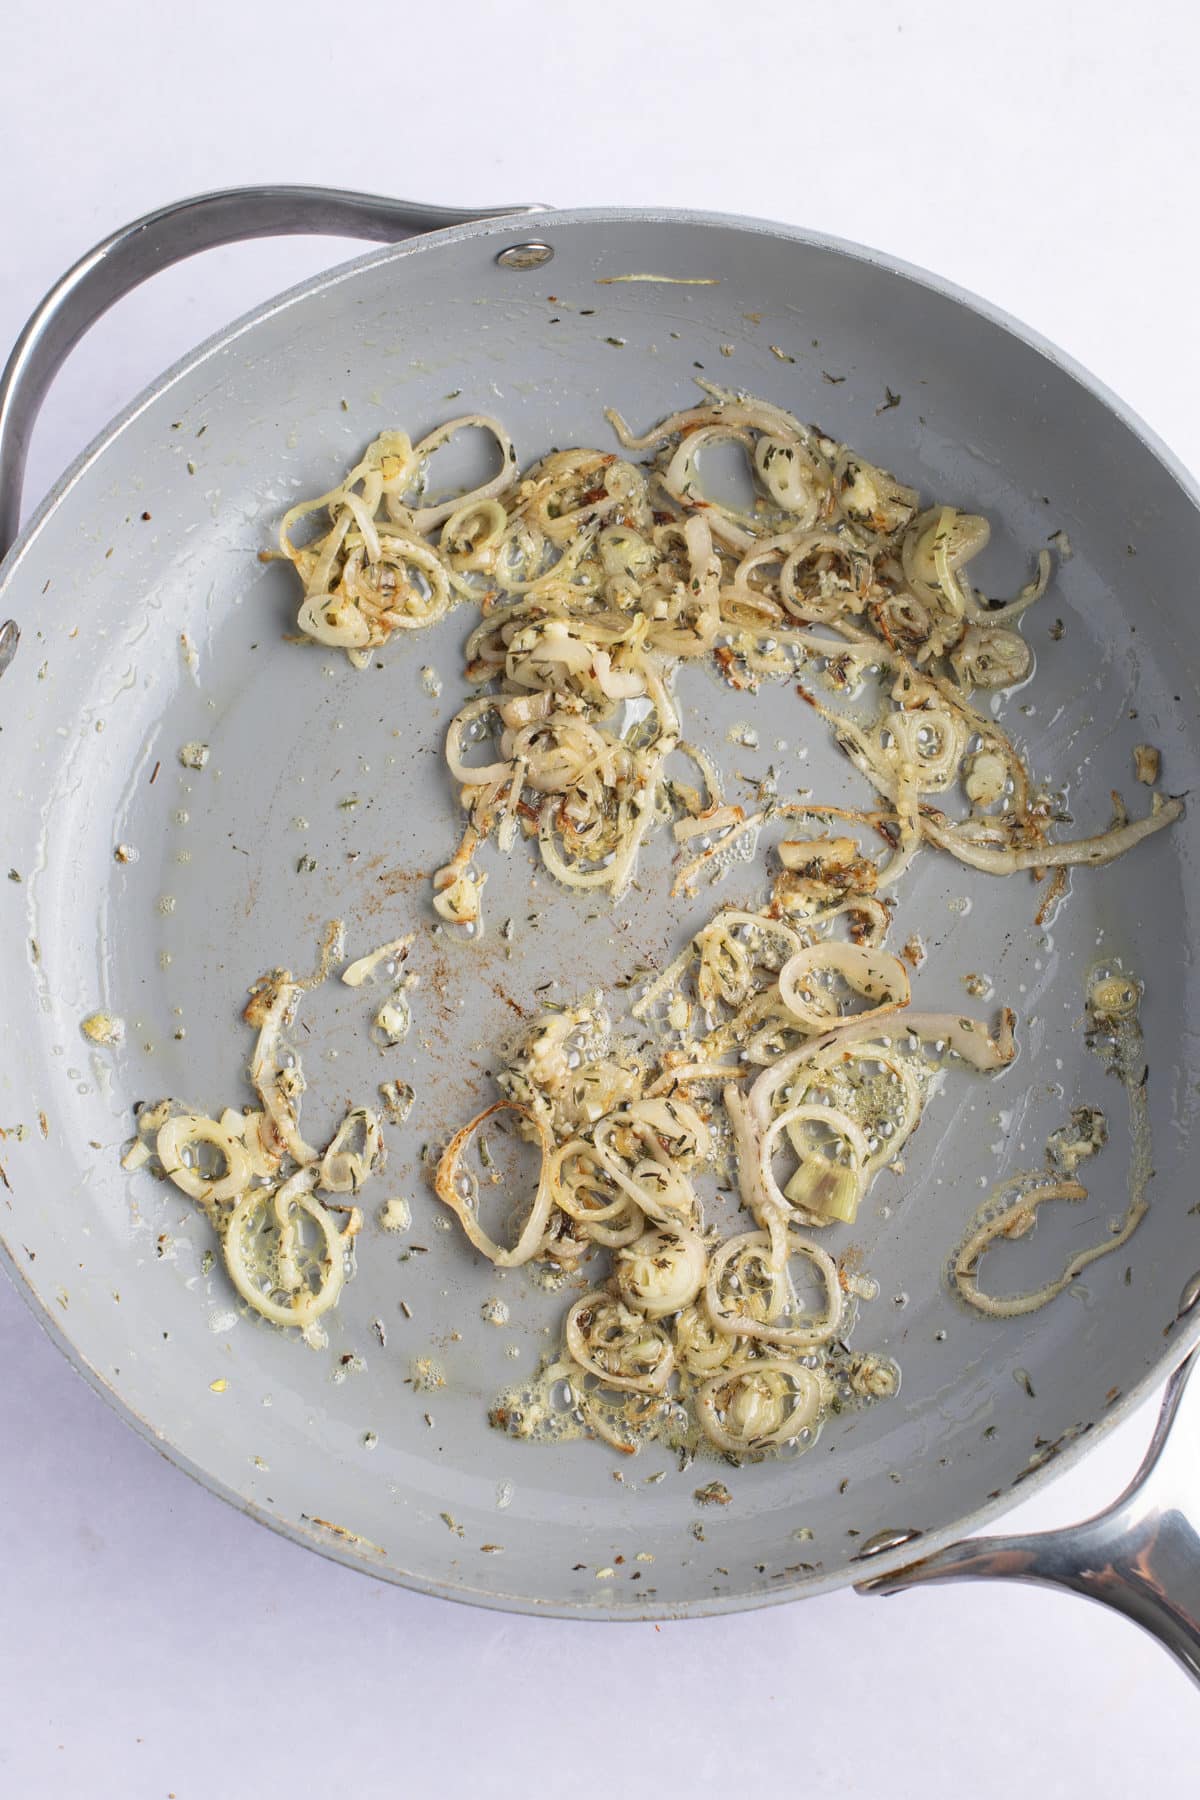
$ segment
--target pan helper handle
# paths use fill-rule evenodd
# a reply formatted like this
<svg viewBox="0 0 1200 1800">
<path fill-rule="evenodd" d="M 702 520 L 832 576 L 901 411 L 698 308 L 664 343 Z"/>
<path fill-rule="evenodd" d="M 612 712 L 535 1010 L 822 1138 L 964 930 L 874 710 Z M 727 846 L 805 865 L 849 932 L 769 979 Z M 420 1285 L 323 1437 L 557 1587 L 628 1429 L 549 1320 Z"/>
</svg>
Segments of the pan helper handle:
<svg viewBox="0 0 1200 1800">
<path fill-rule="evenodd" d="M 1193 1351 L 1169 1381 L 1150 1447 L 1134 1480 L 1110 1507 L 1078 1525 L 1040 1533 L 972 1538 L 856 1584 L 858 1593 L 891 1595 L 928 1583 L 964 1578 L 1013 1579 L 1060 1587 L 1113 1608 L 1152 1634 L 1198 1684 L 1200 1680 L 1200 1380 L 1193 1378 L 1200 1351 Z M 1185 1288 L 1184 1301 L 1200 1306 L 1200 1274 Z M 867 1555 L 894 1549 L 908 1534 L 867 1547 Z"/>
<path fill-rule="evenodd" d="M 35 419 L 53 378 L 76 342 L 115 302 L 157 272 L 202 251 L 240 241 L 282 235 L 335 235 L 387 243 L 473 221 L 540 212 L 540 205 L 466 209 L 446 208 L 339 190 L 302 186 L 265 186 L 223 190 L 189 198 L 151 212 L 109 235 L 81 258 L 45 295 L 22 331 L 0 379 L 0 560 L 17 538 L 27 448 Z M 11 621 L 0 629 L 0 673 L 16 649 L 17 629 Z"/>
</svg>

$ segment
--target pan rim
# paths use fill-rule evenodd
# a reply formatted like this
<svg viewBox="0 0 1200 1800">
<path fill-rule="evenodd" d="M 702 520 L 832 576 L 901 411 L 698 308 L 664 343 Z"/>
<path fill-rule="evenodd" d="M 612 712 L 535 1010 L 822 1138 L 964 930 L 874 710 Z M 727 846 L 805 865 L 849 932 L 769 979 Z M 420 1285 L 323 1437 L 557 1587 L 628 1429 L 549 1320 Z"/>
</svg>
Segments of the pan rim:
<svg viewBox="0 0 1200 1800">
<path fill-rule="evenodd" d="M 341 1545 L 316 1538 L 288 1519 L 268 1511 L 195 1462 L 160 1429 L 137 1413 L 62 1329 L 0 1229 L 0 1262 L 43 1330 L 81 1376 L 127 1424 L 176 1467 L 225 1502 L 294 1543 L 373 1578 L 428 1595 L 501 1611 L 570 1619 L 624 1622 L 703 1617 L 757 1609 L 844 1588 L 869 1572 L 872 1579 L 894 1573 L 915 1560 L 912 1543 L 874 1556 L 859 1570 L 852 1560 L 816 1577 L 784 1583 L 771 1590 L 709 1595 L 677 1603 L 567 1602 L 448 1584 L 436 1577 L 390 1567 L 374 1567 Z M 876 267 L 961 306 L 1040 356 L 1101 403 L 1168 474 L 1195 508 L 1200 511 L 1200 482 L 1134 409 L 1052 340 L 971 291 L 903 259 L 838 237 L 778 222 L 692 209 L 591 207 L 538 212 L 535 222 L 539 235 L 558 228 L 620 223 L 713 227 L 784 240 Z M 332 290 L 377 267 L 470 240 L 528 235 L 530 217 L 516 215 L 447 228 L 365 253 L 296 284 L 244 314 L 181 357 L 139 393 L 82 450 L 39 503 L 0 568 L 0 608 L 26 556 L 71 491 L 140 415 L 189 375 L 261 324 L 296 304 Z M 921 1536 L 918 1553 L 922 1558 L 980 1530 L 1071 1468 L 1098 1441 L 1154 1395 L 1188 1352 L 1200 1345 L 1200 1316 L 1176 1323 L 1153 1366 L 1084 1433 L 1019 1483 L 949 1524 Z"/>
</svg>

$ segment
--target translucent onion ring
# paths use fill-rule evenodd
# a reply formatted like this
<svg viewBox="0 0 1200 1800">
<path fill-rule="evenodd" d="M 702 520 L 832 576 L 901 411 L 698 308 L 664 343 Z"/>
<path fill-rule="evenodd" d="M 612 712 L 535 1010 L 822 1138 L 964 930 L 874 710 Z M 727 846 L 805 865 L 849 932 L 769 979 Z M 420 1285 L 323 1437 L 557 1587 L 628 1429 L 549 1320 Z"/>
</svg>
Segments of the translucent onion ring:
<svg viewBox="0 0 1200 1800">
<path fill-rule="evenodd" d="M 371 625 L 348 596 L 325 592 L 319 592 L 306 596 L 297 614 L 297 623 L 301 631 L 315 641 L 332 648 L 358 649 L 367 646 L 372 638 Z"/>
<path fill-rule="evenodd" d="M 380 625 L 389 630 L 422 628 L 435 623 L 444 615 L 449 605 L 450 583 L 444 564 L 436 552 L 423 542 L 390 532 L 380 540 L 378 555 L 370 567 L 382 565 L 403 572 L 406 567 L 416 568 L 423 575 L 430 590 L 428 596 L 422 596 L 407 582 L 408 594 L 388 594 L 376 588 L 372 593 L 354 559 L 348 560 L 343 576 L 346 593 L 359 605 L 365 605 L 378 615 Z"/>
<path fill-rule="evenodd" d="M 794 1359 L 764 1358 L 732 1365 L 703 1383 L 696 1396 L 698 1418 L 707 1439 L 728 1455 L 752 1454 L 790 1441 L 817 1422 L 823 1401 L 823 1385 L 818 1374 Z M 780 1419 L 771 1429 L 753 1431 L 756 1413 L 767 1407 Z M 745 1398 L 738 1391 L 757 1387 L 763 1391 Z M 730 1430 L 730 1416 L 738 1417 L 742 1429 Z"/>
<path fill-rule="evenodd" d="M 686 434 L 702 426 L 713 424 L 740 426 L 787 441 L 790 437 L 808 446 L 815 440 L 812 431 L 791 414 L 769 402 L 741 397 L 712 383 L 698 382 L 700 386 L 714 396 L 714 403 L 683 410 L 665 418 L 640 437 L 633 434 L 621 414 L 612 408 L 605 409 L 605 416 L 624 448 L 645 449 L 664 445 L 674 436 Z"/>
<path fill-rule="evenodd" d="M 671 456 L 662 477 L 664 489 L 677 501 L 686 506 L 691 500 L 690 490 L 697 474 L 696 459 L 702 450 L 720 442 L 736 442 L 753 457 L 754 440 L 749 431 L 722 419 L 697 428 L 683 437 Z M 752 547 L 761 534 L 753 529 L 755 522 L 753 515 L 739 512 L 706 496 L 697 496 L 705 508 L 709 526 L 718 538 L 744 551 Z"/>
<path fill-rule="evenodd" d="M 763 434 L 754 447 L 754 468 L 763 486 L 782 510 L 795 517 L 797 529 L 813 525 L 819 513 L 823 491 L 829 491 L 831 473 L 794 438 L 790 441 Z"/>
<path fill-rule="evenodd" d="M 260 1033 L 250 1062 L 250 1078 L 275 1137 L 295 1162 L 303 1166 L 316 1162 L 320 1154 L 300 1134 L 285 1071 L 279 1062 L 279 1040 L 284 1027 L 291 1022 L 302 988 L 300 984 L 287 978 L 274 981 L 271 1000 L 261 1013 Z"/>
<path fill-rule="evenodd" d="M 647 1219 L 635 1202 L 625 1197 L 622 1208 L 611 1221 L 594 1221 L 585 1218 L 576 1222 L 577 1229 L 582 1232 L 587 1240 L 600 1247 L 611 1250 L 619 1250 L 641 1237 L 647 1231 Z"/>
<path fill-rule="evenodd" d="M 492 1104 L 462 1128 L 452 1139 L 440 1159 L 435 1176 L 435 1191 L 438 1197 L 456 1216 L 470 1242 L 498 1267 L 505 1268 L 519 1266 L 533 1259 L 540 1251 L 554 1205 L 554 1195 L 549 1170 L 552 1142 L 549 1132 L 540 1118 L 526 1106 L 513 1101 L 502 1100 Z M 492 1116 L 503 1111 L 512 1112 L 527 1121 L 536 1132 L 541 1151 L 541 1163 L 537 1187 L 529 1215 L 514 1245 L 510 1249 L 499 1245 L 485 1232 L 458 1187 L 462 1157 L 473 1136 Z"/>
<path fill-rule="evenodd" d="M 889 759 L 898 767 L 906 763 L 913 772 L 920 793 L 943 792 L 957 781 L 968 735 L 966 724 L 961 714 L 938 699 L 919 707 L 900 706 L 886 722 L 896 741 Z M 930 755 L 921 737 L 933 737 L 937 743 L 937 750 Z"/>
<path fill-rule="evenodd" d="M 593 1290 L 577 1300 L 568 1312 L 565 1327 L 566 1349 L 577 1364 L 608 1386 L 625 1391 L 656 1395 L 664 1390 L 674 1368 L 674 1351 L 670 1338 L 659 1324 L 632 1310 L 604 1290 Z M 634 1355 L 647 1345 L 653 1346 L 653 1355 L 646 1367 L 613 1370 L 605 1356 L 614 1347 L 620 1357 Z M 610 1321 L 619 1335 L 596 1342 L 595 1332 Z"/>
<path fill-rule="evenodd" d="M 250 1160 L 244 1145 L 213 1119 L 192 1112 L 170 1117 L 159 1129 L 155 1141 L 155 1151 L 164 1171 L 174 1183 L 193 1199 L 203 1203 L 222 1203 L 235 1199 L 248 1185 L 251 1179 Z M 184 1158 L 189 1148 L 201 1143 L 215 1148 L 224 1160 L 224 1174 L 214 1179 L 205 1179 L 197 1169 L 188 1166 Z"/>
<path fill-rule="evenodd" d="M 802 1102 L 788 1107 L 773 1119 L 761 1136 L 758 1148 L 760 1185 L 770 1205 L 784 1218 L 797 1210 L 775 1180 L 771 1163 L 780 1134 L 797 1123 L 822 1124 L 846 1144 L 851 1154 L 849 1169 L 856 1182 L 855 1207 L 861 1200 L 865 1191 L 871 1151 L 862 1127 L 846 1113 L 835 1107 Z"/>
<path fill-rule="evenodd" d="M 771 1263 L 772 1239 L 767 1231 L 757 1231 L 728 1238 L 711 1256 L 705 1290 L 705 1306 L 713 1326 L 722 1333 L 805 1350 L 827 1342 L 836 1335 L 843 1314 L 843 1297 L 836 1263 L 819 1245 L 793 1231 L 788 1234 L 789 1254 L 806 1256 L 818 1273 L 825 1289 L 826 1307 L 824 1316 L 792 1325 L 773 1323 L 782 1309 L 782 1296 L 764 1321 L 730 1308 L 720 1294 L 720 1279 L 731 1259 L 751 1251 L 761 1252 L 758 1259 L 778 1289 L 782 1289 L 785 1267 L 776 1267 Z"/>
<path fill-rule="evenodd" d="M 1084 1201 L 1089 1191 L 1075 1180 L 1043 1179 L 997 1212 L 990 1203 L 984 1210 L 986 1216 L 978 1222 L 955 1254 L 951 1267 L 951 1280 L 961 1298 L 979 1312 L 993 1318 L 1014 1318 L 1036 1311 L 1066 1289 L 1091 1263 L 1124 1245 L 1148 1209 L 1148 1203 L 1139 1197 L 1127 1211 L 1119 1228 L 1103 1241 L 1072 1256 L 1058 1277 L 1025 1294 L 994 1296 L 982 1292 L 978 1287 L 979 1265 L 985 1253 L 1001 1236 L 1018 1237 L 1033 1228 L 1039 1207 L 1053 1200 Z M 1029 1179 L 1019 1176 L 1009 1187 Z"/>
<path fill-rule="evenodd" d="M 862 576 L 870 566 L 869 557 L 848 537 L 826 530 L 808 531 L 795 542 L 781 567 L 778 584 L 779 597 L 791 618 L 807 623 L 832 623 L 841 612 L 860 612 L 866 599 Z M 838 589 L 829 597 L 802 593 L 797 587 L 798 574 L 813 556 L 830 555 L 848 560 L 856 578 L 852 586 Z M 855 562 L 863 566 L 860 571 L 854 568 Z"/>
<path fill-rule="evenodd" d="M 817 945 L 797 951 L 779 971 L 779 993 L 785 1007 L 802 1029 L 816 1033 L 828 1031 L 834 1021 L 803 997 L 806 978 L 827 971 L 841 976 L 860 996 L 877 1003 L 852 1016 L 857 1020 L 876 1019 L 908 1005 L 912 994 L 906 966 L 891 953 L 829 939 Z"/>
<path fill-rule="evenodd" d="M 252 1308 L 276 1325 L 305 1328 L 336 1305 L 345 1281 L 345 1244 L 361 1226 L 361 1215 L 353 1211 L 345 1228 L 339 1225 L 332 1214 L 312 1196 L 314 1172 L 311 1168 L 300 1170 L 273 1193 L 262 1188 L 246 1191 L 232 1211 L 224 1228 L 223 1245 L 226 1268 L 236 1289 Z M 295 1250 L 290 1246 L 296 1229 L 290 1215 L 294 1208 L 306 1214 L 319 1231 L 323 1249 L 321 1285 L 315 1290 L 301 1286 L 298 1272 L 295 1277 L 297 1285 L 286 1302 L 276 1300 L 254 1280 L 254 1271 L 247 1262 L 244 1234 L 255 1209 L 269 1206 L 273 1210 L 279 1233 L 278 1261 L 286 1268 L 295 1264 Z"/>
<path fill-rule="evenodd" d="M 553 1153 L 549 1173 L 556 1205 L 570 1217 L 589 1227 L 607 1223 L 626 1214 L 631 1204 L 629 1193 L 619 1187 L 613 1199 L 592 1204 L 582 1196 L 615 1186 L 608 1171 L 597 1157 L 593 1147 L 581 1138 L 571 1138 Z M 590 1163 L 598 1174 L 589 1178 L 585 1168 L 568 1174 L 568 1163 Z"/>
<path fill-rule="evenodd" d="M 438 547 L 458 570 L 486 570 L 494 565 L 495 551 L 508 524 L 508 516 L 502 504 L 495 498 L 483 500 L 476 498 L 459 505 L 443 522 Z"/>
<path fill-rule="evenodd" d="M 355 1193 L 382 1163 L 384 1156 L 384 1139 L 378 1118 L 370 1107 L 360 1106 L 349 1110 L 328 1146 L 318 1166 L 317 1185 L 323 1191 L 331 1193 Z"/>
<path fill-rule="evenodd" d="M 517 478 L 516 452 L 508 433 L 500 422 L 488 415 L 468 414 L 451 420 L 436 429 L 414 447 L 413 455 L 418 462 L 427 461 L 461 431 L 476 428 L 489 433 L 496 441 L 501 457 L 501 466 L 495 477 L 464 495 L 460 494 L 428 507 L 409 509 L 389 493 L 387 501 L 390 516 L 405 523 L 415 532 L 424 533 L 462 511 L 469 503 L 475 505 L 496 497 L 514 485 Z"/>
<path fill-rule="evenodd" d="M 882 1020 L 874 1016 L 856 1016 L 837 1028 L 800 1046 L 759 1075 L 745 1099 L 754 1120 L 765 1129 L 773 1113 L 775 1094 L 790 1083 L 802 1068 L 821 1069 L 837 1059 L 848 1046 L 863 1039 L 912 1036 L 923 1041 L 940 1042 L 982 1072 L 996 1072 L 1011 1063 L 1015 1054 L 1013 1032 L 1014 1014 L 1003 1008 L 998 1031 L 993 1039 L 982 1022 L 963 1015 L 903 1010 Z"/>
<path fill-rule="evenodd" d="M 499 697 L 487 696 L 469 702 L 456 714 L 447 729 L 444 753 L 448 768 L 456 781 L 465 786 L 481 785 L 507 779 L 511 771 L 510 760 L 474 765 L 465 762 L 466 748 L 463 734 L 480 719 L 499 712 Z"/>
<path fill-rule="evenodd" d="M 601 1137 L 597 1127 L 595 1151 L 597 1161 L 614 1182 L 648 1219 L 663 1228 L 677 1231 L 692 1230 L 699 1221 L 699 1204 L 694 1190 L 682 1170 L 654 1157 L 643 1159 L 627 1172 L 618 1156 Z"/>
<path fill-rule="evenodd" d="M 681 1371 L 694 1377 L 710 1377 L 726 1366 L 736 1356 L 743 1355 L 747 1347 L 745 1340 L 721 1332 L 711 1323 L 702 1299 L 699 1303 L 687 1306 L 674 1318 L 673 1329 L 676 1364 Z"/>
<path fill-rule="evenodd" d="M 1185 811 L 1183 798 L 1156 798 L 1152 813 L 1091 837 L 1064 842 L 999 848 L 982 844 L 944 820 L 923 816 L 920 829 L 929 840 L 969 866 L 986 873 L 1004 875 L 1024 870 L 1085 865 L 1102 866 L 1120 857 L 1142 841 L 1176 821 Z"/>
</svg>

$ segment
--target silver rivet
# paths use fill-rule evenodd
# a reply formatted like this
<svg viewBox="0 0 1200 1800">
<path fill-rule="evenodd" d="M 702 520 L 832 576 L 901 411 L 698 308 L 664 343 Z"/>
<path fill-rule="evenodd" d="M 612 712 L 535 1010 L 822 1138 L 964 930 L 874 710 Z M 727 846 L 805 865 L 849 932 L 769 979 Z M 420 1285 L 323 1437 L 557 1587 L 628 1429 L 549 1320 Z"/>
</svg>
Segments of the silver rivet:
<svg viewBox="0 0 1200 1800">
<path fill-rule="evenodd" d="M 552 247 L 543 241 L 533 240 L 510 246 L 496 254 L 495 261 L 499 266 L 519 271 L 526 271 L 541 267 L 551 260 L 555 253 Z"/>
<path fill-rule="evenodd" d="M 19 644 L 20 632 L 16 622 L 10 619 L 0 625 L 0 677 L 7 670 L 15 655 Z"/>
<path fill-rule="evenodd" d="M 1185 1285 L 1181 1294 L 1177 1312 L 1177 1318 L 1181 1319 L 1188 1315 L 1200 1302 L 1200 1271 L 1197 1271 Z"/>
<path fill-rule="evenodd" d="M 876 1534 L 863 1545 L 852 1559 L 856 1561 L 868 1559 L 898 1548 L 919 1538 L 924 1534 L 918 1527 L 900 1529 L 884 1530 Z"/>
</svg>

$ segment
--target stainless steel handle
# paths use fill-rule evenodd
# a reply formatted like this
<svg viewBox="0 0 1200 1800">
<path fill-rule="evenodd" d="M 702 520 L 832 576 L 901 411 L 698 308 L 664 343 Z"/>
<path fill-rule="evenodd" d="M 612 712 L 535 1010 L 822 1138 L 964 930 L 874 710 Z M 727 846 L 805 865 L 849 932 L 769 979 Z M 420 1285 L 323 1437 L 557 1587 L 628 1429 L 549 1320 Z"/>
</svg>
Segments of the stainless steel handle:
<svg viewBox="0 0 1200 1800">
<path fill-rule="evenodd" d="M 1062 1587 L 1115 1609 L 1155 1636 L 1193 1678 L 1200 1684 L 1200 1521 L 1187 1515 L 1186 1503 L 1200 1496 L 1200 1380 L 1191 1380 L 1200 1355 L 1197 1350 L 1180 1365 L 1168 1384 L 1152 1442 L 1134 1479 L 1111 1506 L 1077 1526 L 1036 1534 L 984 1537 L 964 1541 L 894 1571 L 856 1584 L 860 1593 L 889 1595 L 925 1584 L 965 1578 L 1013 1579 Z M 1200 1297 L 1200 1282 L 1191 1283 L 1196 1289 L 1193 1306 Z"/>
<path fill-rule="evenodd" d="M 34 420 L 54 375 L 78 340 L 116 301 L 158 271 L 206 249 L 265 236 L 329 234 L 386 242 L 475 220 L 542 211 L 537 205 L 473 209 L 444 208 L 344 191 L 301 186 L 235 188 L 201 195 L 152 211 L 108 236 L 81 258 L 47 293 L 24 327 L 0 380 L 0 559 L 17 536 L 26 453 Z M 0 638 L 0 667 L 5 659 Z"/>
</svg>

